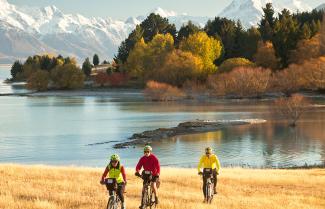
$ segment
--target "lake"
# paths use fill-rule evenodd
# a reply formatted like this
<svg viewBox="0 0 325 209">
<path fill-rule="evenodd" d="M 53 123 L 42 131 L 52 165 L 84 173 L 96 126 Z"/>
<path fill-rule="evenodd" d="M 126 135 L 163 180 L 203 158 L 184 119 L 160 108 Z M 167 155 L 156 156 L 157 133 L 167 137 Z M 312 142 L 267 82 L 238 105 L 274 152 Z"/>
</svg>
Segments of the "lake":
<svg viewBox="0 0 325 209">
<path fill-rule="evenodd" d="M 118 141 L 127 140 L 132 134 L 152 129 L 176 126 L 180 122 L 197 119 L 220 120 L 253 119 L 257 118 L 267 120 L 265 124 L 260 124 L 231 127 L 210 133 L 180 136 L 159 141 L 152 144 L 154 152 L 159 158 L 163 166 L 195 167 L 206 146 L 212 146 L 219 157 L 222 166 L 275 167 L 283 167 L 321 164 L 325 164 L 325 99 L 316 99 L 312 100 L 320 106 L 305 114 L 296 128 L 290 128 L 285 121 L 273 113 L 272 101 L 222 100 L 214 102 L 164 103 L 148 102 L 143 99 L 141 92 L 121 92 L 102 97 L 97 96 L 71 97 L 53 97 L 0 96 L 0 163 L 46 164 L 51 165 L 71 165 L 99 167 L 105 166 L 109 155 L 116 153 L 120 155 L 124 164 L 129 167 L 134 166 L 142 153 L 142 147 L 137 146 L 132 148 L 115 150 L 111 147 Z M 24 89 L 16 89 L 2 82 L 10 75 L 9 67 L 0 66 L 0 93 L 24 92 Z M 103 142 L 107 143 L 94 145 L 88 145 Z"/>
</svg>

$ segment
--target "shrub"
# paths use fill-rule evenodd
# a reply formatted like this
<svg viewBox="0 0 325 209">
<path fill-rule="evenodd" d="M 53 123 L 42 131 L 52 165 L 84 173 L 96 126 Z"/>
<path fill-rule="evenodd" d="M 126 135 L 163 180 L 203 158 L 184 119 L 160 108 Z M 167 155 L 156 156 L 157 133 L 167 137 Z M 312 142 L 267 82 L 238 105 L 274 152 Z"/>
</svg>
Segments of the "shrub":
<svg viewBox="0 0 325 209">
<path fill-rule="evenodd" d="M 102 87 L 108 84 L 109 80 L 109 75 L 107 73 L 103 72 L 98 72 L 94 79 L 96 84 Z"/>
<path fill-rule="evenodd" d="M 275 99 L 275 103 L 276 111 L 281 114 L 284 118 L 288 119 L 289 121 L 290 126 L 296 126 L 297 121 L 299 120 L 301 116 L 307 109 L 309 105 L 309 101 L 304 98 L 304 96 L 298 94 L 294 94 L 289 98 L 280 98 L 276 100 Z"/>
<path fill-rule="evenodd" d="M 229 72 L 238 67 L 253 67 L 256 65 L 247 59 L 243 58 L 231 58 L 226 60 L 220 65 L 220 66 L 218 70 L 219 73 Z"/>
<path fill-rule="evenodd" d="M 209 86 L 213 88 L 213 93 L 217 95 L 227 95 L 231 94 L 240 97 L 256 97 L 260 96 L 265 93 L 268 87 L 271 76 L 271 70 L 267 69 L 259 68 L 243 67 L 239 67 L 228 73 L 220 74 L 215 75 L 209 79 Z"/>
<path fill-rule="evenodd" d="M 180 99 L 183 99 L 185 96 L 185 94 L 179 89 L 168 84 L 156 82 L 157 81 L 148 81 L 146 85 L 147 86 L 145 90 L 144 91 L 145 97 L 148 98 L 153 101 L 172 101 Z"/>
</svg>

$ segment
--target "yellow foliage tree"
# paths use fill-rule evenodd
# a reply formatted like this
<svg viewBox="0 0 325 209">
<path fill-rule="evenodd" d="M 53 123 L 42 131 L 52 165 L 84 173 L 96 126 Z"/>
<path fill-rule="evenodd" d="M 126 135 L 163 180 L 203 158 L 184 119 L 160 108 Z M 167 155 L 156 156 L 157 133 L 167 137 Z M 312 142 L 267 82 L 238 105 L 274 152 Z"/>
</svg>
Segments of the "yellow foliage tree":
<svg viewBox="0 0 325 209">
<path fill-rule="evenodd" d="M 278 64 L 278 60 L 275 55 L 275 51 L 272 42 L 266 42 L 260 41 L 258 44 L 257 52 L 254 57 L 255 58 L 255 62 L 257 66 L 262 66 L 260 67 L 268 68 L 274 70 L 277 68 Z"/>
<path fill-rule="evenodd" d="M 214 61 L 220 57 L 222 49 L 222 45 L 220 41 L 212 37 L 210 37 L 204 32 L 199 32 L 189 36 L 189 37 L 181 41 L 179 48 L 184 51 L 186 51 L 190 52 L 194 55 L 200 57 L 202 60 L 203 65 L 203 69 L 209 74 L 216 72 L 217 68 L 214 64 Z"/>
<path fill-rule="evenodd" d="M 206 75 L 203 69 L 203 65 L 202 60 L 198 57 L 194 56 L 191 52 L 184 52 L 180 50 L 175 50 L 168 54 L 164 63 L 161 68 L 158 69 L 156 74 L 152 78 L 157 81 L 171 84 L 177 86 L 181 86 L 184 82 L 188 80 L 201 79 L 205 79 Z"/>
<path fill-rule="evenodd" d="M 325 55 L 325 13 L 324 11 L 323 19 L 320 32 L 320 50 L 322 55 Z"/>
<path fill-rule="evenodd" d="M 27 83 L 27 88 L 34 90 L 40 91 L 44 91 L 48 89 L 49 79 L 49 74 L 47 71 L 43 70 L 38 70 L 35 72 L 28 78 Z"/>
<path fill-rule="evenodd" d="M 157 70 L 162 67 L 165 61 L 167 55 L 173 50 L 174 46 L 174 42 L 173 37 L 169 34 L 157 34 L 150 43 L 145 43 L 143 39 L 136 43 L 135 47 L 131 51 L 129 55 L 126 64 L 122 67 L 130 74 L 131 78 L 136 79 L 143 83 L 155 76 Z"/>
</svg>

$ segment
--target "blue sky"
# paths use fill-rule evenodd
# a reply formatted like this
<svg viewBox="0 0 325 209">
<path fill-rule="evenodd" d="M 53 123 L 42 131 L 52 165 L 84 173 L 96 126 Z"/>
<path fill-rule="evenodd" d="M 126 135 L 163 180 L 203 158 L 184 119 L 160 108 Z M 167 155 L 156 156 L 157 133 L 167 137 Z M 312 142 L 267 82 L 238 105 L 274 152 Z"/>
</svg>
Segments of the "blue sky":
<svg viewBox="0 0 325 209">
<path fill-rule="evenodd" d="M 145 15 L 149 12 L 158 7 L 168 10 L 172 10 L 180 14 L 185 13 L 195 16 L 215 16 L 233 0 L 6 0 L 9 2 L 17 5 L 42 6 L 55 5 L 65 13 L 79 13 L 86 16 L 98 16 L 105 17 L 109 16 L 114 18 L 123 19 L 132 16 Z M 315 7 L 325 2 L 325 0 L 301 0 L 311 5 L 309 6 Z"/>
</svg>

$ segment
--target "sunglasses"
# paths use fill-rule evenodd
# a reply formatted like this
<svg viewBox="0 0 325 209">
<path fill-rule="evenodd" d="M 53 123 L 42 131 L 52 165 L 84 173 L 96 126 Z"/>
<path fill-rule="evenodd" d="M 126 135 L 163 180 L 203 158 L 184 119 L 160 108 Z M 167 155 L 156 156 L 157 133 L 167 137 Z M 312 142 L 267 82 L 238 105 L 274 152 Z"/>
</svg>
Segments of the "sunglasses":
<svg viewBox="0 0 325 209">
<path fill-rule="evenodd" d="M 206 153 L 206 155 L 211 155 L 211 153 Z"/>
<path fill-rule="evenodd" d="M 148 151 L 144 151 L 144 153 L 151 153 Z"/>
<path fill-rule="evenodd" d="M 113 163 L 117 163 L 119 161 L 110 161 Z"/>
</svg>

